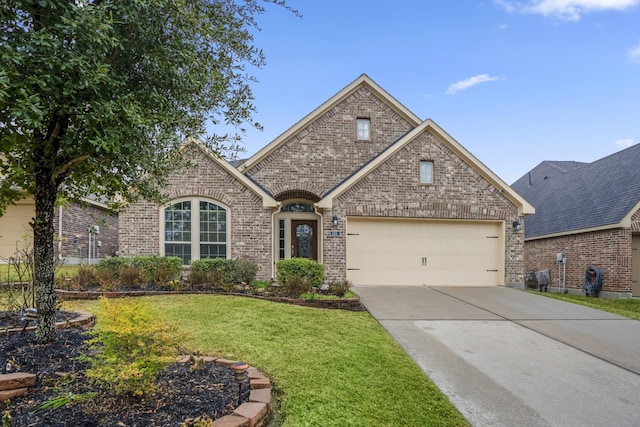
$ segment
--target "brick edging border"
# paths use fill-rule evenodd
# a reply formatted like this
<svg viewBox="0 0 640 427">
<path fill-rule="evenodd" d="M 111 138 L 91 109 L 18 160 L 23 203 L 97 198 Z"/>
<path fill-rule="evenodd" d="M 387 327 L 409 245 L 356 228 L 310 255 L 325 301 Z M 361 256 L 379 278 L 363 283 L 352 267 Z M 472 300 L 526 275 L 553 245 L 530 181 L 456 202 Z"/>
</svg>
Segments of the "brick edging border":
<svg viewBox="0 0 640 427">
<path fill-rule="evenodd" d="M 272 406 L 271 385 L 270 380 L 254 367 L 249 366 L 247 370 L 247 376 L 249 380 L 250 394 L 248 400 L 235 408 L 232 414 L 224 416 L 213 421 L 213 427 L 264 427 L 270 419 L 272 412 Z M 219 366 L 230 368 L 238 361 L 206 356 L 195 356 L 185 355 L 178 357 L 178 363 L 187 363 L 193 360 L 194 361 L 212 362 Z"/>
<path fill-rule="evenodd" d="M 56 329 L 62 329 L 74 327 L 80 327 L 87 328 L 91 326 L 95 323 L 95 317 L 91 314 L 86 312 L 80 311 L 75 311 L 73 312 L 79 315 L 70 320 L 56 322 Z M 21 326 L 17 328 L 0 329 L 0 335 L 10 335 L 14 334 L 21 333 L 23 329 Z M 24 330 L 29 331 L 34 331 L 36 328 L 35 324 L 31 326 L 29 326 Z"/>
</svg>

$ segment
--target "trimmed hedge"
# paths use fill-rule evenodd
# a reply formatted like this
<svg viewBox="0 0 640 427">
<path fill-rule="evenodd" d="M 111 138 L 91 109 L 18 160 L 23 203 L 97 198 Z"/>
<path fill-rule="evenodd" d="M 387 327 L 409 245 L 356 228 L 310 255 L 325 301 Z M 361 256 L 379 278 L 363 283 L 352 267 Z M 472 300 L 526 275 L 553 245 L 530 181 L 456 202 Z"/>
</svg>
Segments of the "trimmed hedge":
<svg viewBox="0 0 640 427">
<path fill-rule="evenodd" d="M 311 287 L 321 287 L 324 282 L 324 266 L 316 261 L 304 258 L 291 258 L 293 259 L 281 260 L 276 263 L 277 273 L 277 282 L 282 286 L 287 286 L 295 282 L 304 281 L 308 282 Z"/>
<path fill-rule="evenodd" d="M 243 259 L 233 259 L 216 258 L 212 259 L 205 259 L 193 260 L 190 264 L 191 268 L 190 275 L 193 284 L 202 284 L 208 282 L 221 287 L 231 287 L 237 284 L 242 283 L 251 284 L 255 279 L 258 269 L 258 265 L 249 260 Z"/>
<path fill-rule="evenodd" d="M 182 259 L 178 257 L 142 256 L 135 256 L 133 257 L 113 257 L 104 259 L 98 262 L 94 267 L 98 270 L 106 270 L 117 280 L 120 276 L 121 272 L 134 268 L 140 270 L 143 278 L 147 283 L 158 283 L 163 284 L 181 277 L 182 271 Z"/>
</svg>

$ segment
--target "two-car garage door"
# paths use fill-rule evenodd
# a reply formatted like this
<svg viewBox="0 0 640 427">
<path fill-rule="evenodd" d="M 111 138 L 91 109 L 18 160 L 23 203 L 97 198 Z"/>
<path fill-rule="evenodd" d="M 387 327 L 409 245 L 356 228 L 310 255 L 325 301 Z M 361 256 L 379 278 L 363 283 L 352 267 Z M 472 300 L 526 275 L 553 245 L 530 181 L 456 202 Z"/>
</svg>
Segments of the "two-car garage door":
<svg viewBox="0 0 640 427">
<path fill-rule="evenodd" d="M 499 222 L 359 218 L 349 217 L 347 224 L 347 278 L 355 285 L 418 285 L 441 286 L 488 286 L 504 284 L 504 238 L 503 223 Z"/>
</svg>

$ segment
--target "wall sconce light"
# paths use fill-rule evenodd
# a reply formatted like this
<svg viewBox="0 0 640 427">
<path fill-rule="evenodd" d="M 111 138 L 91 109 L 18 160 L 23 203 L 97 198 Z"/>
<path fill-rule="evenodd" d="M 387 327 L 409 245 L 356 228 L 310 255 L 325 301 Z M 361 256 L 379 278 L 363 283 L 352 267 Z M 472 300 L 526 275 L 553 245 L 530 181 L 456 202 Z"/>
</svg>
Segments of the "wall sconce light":
<svg viewBox="0 0 640 427">
<path fill-rule="evenodd" d="M 519 221 L 515 221 L 512 223 L 513 229 L 515 232 L 520 231 L 522 227 L 521 228 L 521 223 Z"/>
<path fill-rule="evenodd" d="M 332 219 L 333 226 L 337 226 L 338 224 L 338 218 L 337 216 L 333 216 Z"/>
</svg>

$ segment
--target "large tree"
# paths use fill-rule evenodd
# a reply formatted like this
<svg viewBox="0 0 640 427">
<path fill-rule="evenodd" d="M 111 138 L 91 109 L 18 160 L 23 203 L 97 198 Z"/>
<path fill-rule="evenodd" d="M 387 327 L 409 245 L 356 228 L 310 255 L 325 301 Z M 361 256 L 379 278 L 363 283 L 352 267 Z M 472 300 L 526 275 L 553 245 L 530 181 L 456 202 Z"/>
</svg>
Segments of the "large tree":
<svg viewBox="0 0 640 427">
<path fill-rule="evenodd" d="M 140 198 L 157 199 L 169 173 L 181 164 L 174 155 L 185 136 L 203 134 L 209 121 L 231 125 L 252 124 L 252 78 L 244 68 L 264 65 L 263 53 L 253 45 L 252 31 L 257 28 L 255 17 L 264 12 L 264 2 L 286 7 L 283 0 L 4 0 L 0 7 L 0 214 L 10 204 L 30 194 L 35 198 L 35 216 L 33 220 L 36 303 L 38 310 L 36 337 L 39 342 L 55 340 L 54 244 L 54 207 L 57 197 L 73 200 L 97 194 L 112 202 L 125 202 Z"/>
</svg>

